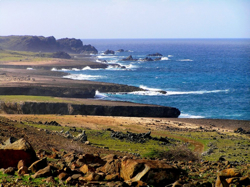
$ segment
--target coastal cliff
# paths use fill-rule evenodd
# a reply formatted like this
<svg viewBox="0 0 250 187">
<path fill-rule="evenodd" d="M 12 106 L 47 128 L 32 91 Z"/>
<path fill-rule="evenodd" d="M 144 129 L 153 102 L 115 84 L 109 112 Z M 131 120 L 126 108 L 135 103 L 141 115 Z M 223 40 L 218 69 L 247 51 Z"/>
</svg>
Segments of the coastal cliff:
<svg viewBox="0 0 250 187">
<path fill-rule="evenodd" d="M 40 36 L 0 36 L 0 48 L 10 50 L 22 51 L 43 52 L 53 52 L 62 51 L 70 53 L 81 54 L 97 54 L 98 52 L 96 48 L 90 45 L 83 45 L 82 41 L 80 39 L 70 38 L 64 38 L 56 40 L 53 36 L 48 37 Z"/>
<path fill-rule="evenodd" d="M 21 103 L 11 102 L 5 102 L 1 101 L 0 104 L 0 113 L 15 114 L 49 114 L 72 115 L 89 115 L 112 116 L 119 116 L 142 117 L 168 117 L 174 118 L 180 116 L 180 112 L 177 108 L 159 106 L 153 105 L 151 106 L 147 105 L 143 106 L 141 105 L 135 106 L 137 105 L 130 105 L 128 102 L 128 105 L 118 105 L 114 106 L 108 105 L 91 105 L 63 103 L 28 102 Z"/>
</svg>

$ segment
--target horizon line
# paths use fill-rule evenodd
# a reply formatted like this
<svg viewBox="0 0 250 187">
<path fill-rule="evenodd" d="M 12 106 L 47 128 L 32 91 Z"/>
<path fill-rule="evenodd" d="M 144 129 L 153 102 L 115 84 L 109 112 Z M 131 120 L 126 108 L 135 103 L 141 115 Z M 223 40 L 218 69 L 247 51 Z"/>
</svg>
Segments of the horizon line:
<svg viewBox="0 0 250 187">
<path fill-rule="evenodd" d="M 104 40 L 109 39 L 107 40 L 118 39 L 122 39 L 120 40 L 127 39 L 176 39 L 174 40 L 179 39 L 250 39 L 250 37 L 248 38 L 79 38 L 85 40 L 85 39 L 88 40 L 88 39 L 95 40 Z"/>
</svg>

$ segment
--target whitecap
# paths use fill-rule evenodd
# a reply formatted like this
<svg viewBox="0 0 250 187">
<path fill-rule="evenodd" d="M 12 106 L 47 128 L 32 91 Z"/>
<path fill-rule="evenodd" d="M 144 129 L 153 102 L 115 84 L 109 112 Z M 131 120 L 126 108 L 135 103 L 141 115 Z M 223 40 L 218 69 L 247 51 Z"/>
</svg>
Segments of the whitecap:
<svg viewBox="0 0 250 187">
<path fill-rule="evenodd" d="M 193 115 L 187 114 L 183 114 L 181 113 L 179 117 L 180 118 L 206 118 L 203 116 Z"/>
<path fill-rule="evenodd" d="M 80 69 L 76 68 L 72 68 L 72 71 L 80 71 Z"/>
<path fill-rule="evenodd" d="M 169 58 L 167 57 L 162 57 L 161 60 L 169 60 Z"/>
<path fill-rule="evenodd" d="M 26 68 L 28 70 L 35 70 L 32 68 L 28 68 L 30 67 Z"/>
<path fill-rule="evenodd" d="M 179 59 L 181 60 L 177 60 L 177 61 L 190 62 L 194 60 L 189 59 Z"/>
<path fill-rule="evenodd" d="M 75 80 L 95 80 L 100 78 L 104 78 L 104 76 L 93 75 L 79 74 L 71 74 L 69 75 L 63 76 L 63 78 L 67 78 Z"/>
<path fill-rule="evenodd" d="M 111 55 L 100 55 L 96 57 L 100 59 L 107 58 L 117 58 L 117 56 Z"/>
<path fill-rule="evenodd" d="M 103 98 L 107 97 L 107 95 L 98 91 L 97 89 L 95 93 L 95 98 L 99 99 L 103 99 Z"/>
<path fill-rule="evenodd" d="M 154 96 L 159 96 L 166 95 L 164 94 L 160 92 L 159 93 L 160 89 L 159 91 L 140 91 L 130 92 L 127 94 L 134 95 L 139 95 Z"/>
<path fill-rule="evenodd" d="M 81 69 L 84 70 L 91 70 L 93 69 L 88 66 L 85 67 Z"/>
<path fill-rule="evenodd" d="M 173 55 L 168 55 L 168 57 L 173 57 Z"/>
<path fill-rule="evenodd" d="M 216 93 L 223 92 L 227 92 L 230 90 L 226 89 L 228 90 L 214 90 L 208 91 L 204 90 L 198 91 L 167 91 L 167 95 L 178 95 L 193 94 L 203 94 Z"/>
<path fill-rule="evenodd" d="M 57 68 L 52 68 L 51 71 L 58 71 Z"/>
<path fill-rule="evenodd" d="M 161 89 L 155 88 L 150 88 L 146 86 L 142 85 L 139 86 L 139 87 L 145 90 L 150 91 L 161 91 Z"/>
</svg>

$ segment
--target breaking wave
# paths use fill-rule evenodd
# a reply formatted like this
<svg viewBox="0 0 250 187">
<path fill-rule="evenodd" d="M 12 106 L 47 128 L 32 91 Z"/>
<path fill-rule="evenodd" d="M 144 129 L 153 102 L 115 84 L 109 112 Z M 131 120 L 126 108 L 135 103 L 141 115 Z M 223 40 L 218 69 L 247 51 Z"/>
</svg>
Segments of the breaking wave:
<svg viewBox="0 0 250 187">
<path fill-rule="evenodd" d="M 177 60 L 177 61 L 190 62 L 194 60 L 189 59 L 179 59 L 181 60 Z"/>
<path fill-rule="evenodd" d="M 63 78 L 66 78 L 76 80 L 94 80 L 102 78 L 104 78 L 104 76 L 92 75 L 78 74 L 71 74 L 69 75 L 63 76 Z"/>
<path fill-rule="evenodd" d="M 187 114 L 182 114 L 182 112 L 178 118 L 206 118 L 204 116 L 200 116 Z"/>
</svg>

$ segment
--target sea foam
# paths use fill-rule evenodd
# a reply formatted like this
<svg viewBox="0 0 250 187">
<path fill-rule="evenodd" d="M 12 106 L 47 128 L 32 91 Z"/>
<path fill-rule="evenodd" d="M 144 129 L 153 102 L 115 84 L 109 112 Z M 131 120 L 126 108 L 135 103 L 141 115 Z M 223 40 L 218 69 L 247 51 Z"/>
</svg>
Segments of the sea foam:
<svg viewBox="0 0 250 187">
<path fill-rule="evenodd" d="M 190 62 L 194 60 L 190 59 L 178 59 L 180 60 L 176 60 L 179 61 L 186 62 Z"/>
<path fill-rule="evenodd" d="M 103 93 L 100 93 L 97 89 L 95 93 L 95 98 L 98 99 L 102 99 L 106 97 L 107 97 L 107 95 Z"/>
<path fill-rule="evenodd" d="M 206 118 L 203 116 L 194 115 L 186 114 L 182 114 L 182 112 L 178 118 Z"/>
<path fill-rule="evenodd" d="M 95 80 L 100 78 L 104 78 L 104 76 L 91 75 L 81 74 L 71 74 L 69 75 L 63 76 L 63 78 L 66 78 L 76 80 Z"/>
</svg>

